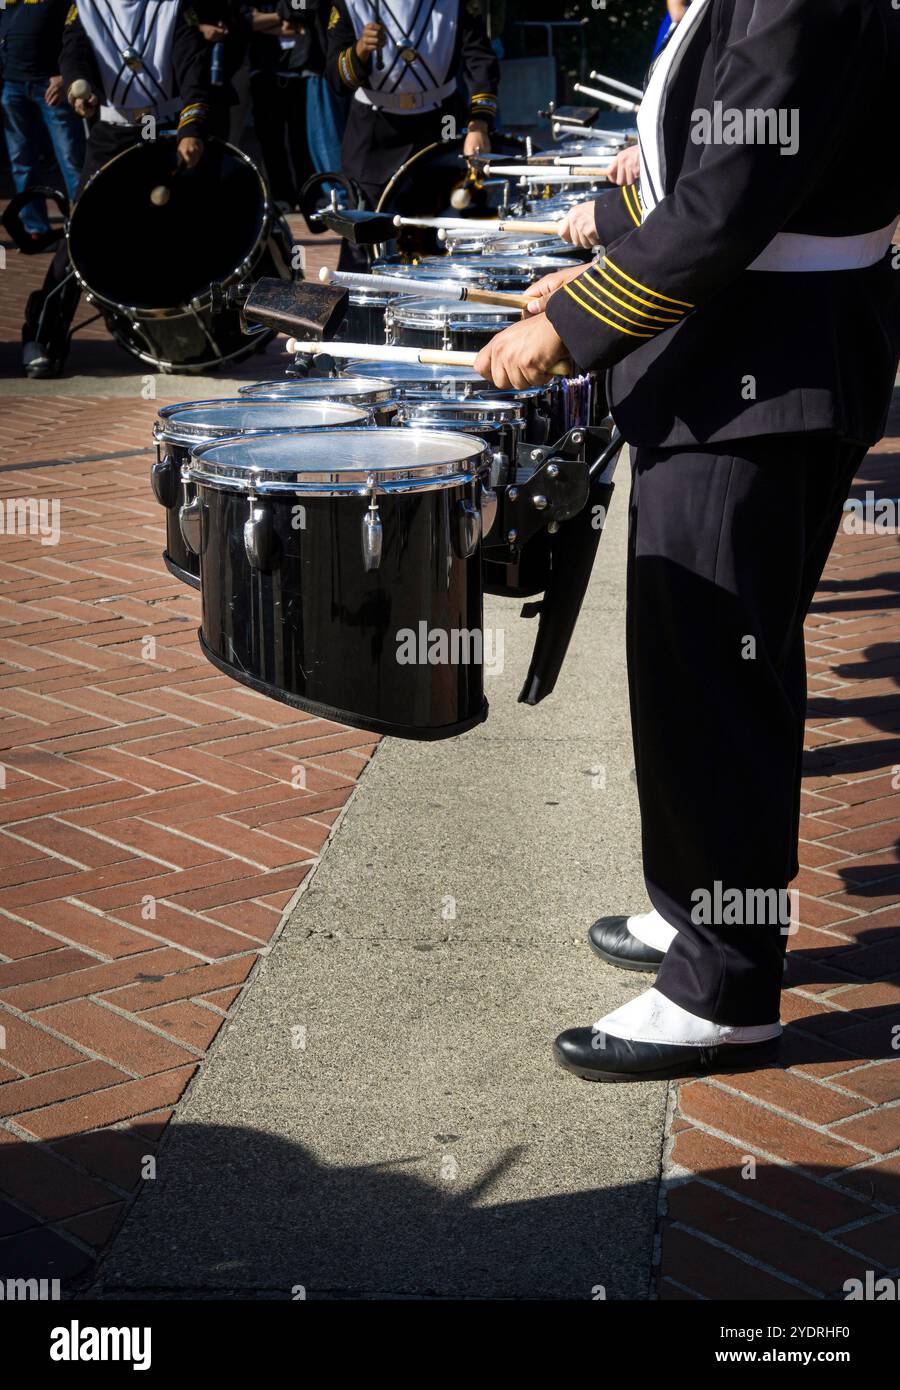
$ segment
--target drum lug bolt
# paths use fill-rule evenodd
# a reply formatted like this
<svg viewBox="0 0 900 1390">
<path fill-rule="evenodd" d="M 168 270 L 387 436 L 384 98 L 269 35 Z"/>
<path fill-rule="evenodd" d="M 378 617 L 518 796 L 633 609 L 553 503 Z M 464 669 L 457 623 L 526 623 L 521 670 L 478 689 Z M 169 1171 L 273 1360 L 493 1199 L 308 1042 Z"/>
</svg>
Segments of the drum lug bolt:
<svg viewBox="0 0 900 1390">
<path fill-rule="evenodd" d="M 556 534 L 559 530 L 559 523 L 556 521 L 550 521 L 547 526 L 547 532 L 550 534 Z"/>
<path fill-rule="evenodd" d="M 369 507 L 363 516 L 362 533 L 362 546 L 364 567 L 367 572 L 377 570 L 381 562 L 383 546 L 383 527 L 374 490 L 371 495 Z"/>
<path fill-rule="evenodd" d="M 540 463 L 544 456 L 542 450 L 538 449 L 533 449 L 531 453 L 531 460 L 536 463 Z"/>
<path fill-rule="evenodd" d="M 534 494 L 532 497 L 532 503 L 537 510 L 544 510 L 548 505 L 546 496 L 542 494 Z"/>
<path fill-rule="evenodd" d="M 547 466 L 546 473 L 547 477 L 552 478 L 558 477 L 559 473 L 559 467 L 554 463 L 552 463 Z"/>
<path fill-rule="evenodd" d="M 515 529 L 510 529 L 507 533 L 507 542 L 511 545 L 515 545 L 518 538 L 518 531 Z"/>
<path fill-rule="evenodd" d="M 512 487 L 507 490 L 507 498 L 509 502 L 513 503 L 517 501 L 518 497 L 518 488 Z"/>
</svg>

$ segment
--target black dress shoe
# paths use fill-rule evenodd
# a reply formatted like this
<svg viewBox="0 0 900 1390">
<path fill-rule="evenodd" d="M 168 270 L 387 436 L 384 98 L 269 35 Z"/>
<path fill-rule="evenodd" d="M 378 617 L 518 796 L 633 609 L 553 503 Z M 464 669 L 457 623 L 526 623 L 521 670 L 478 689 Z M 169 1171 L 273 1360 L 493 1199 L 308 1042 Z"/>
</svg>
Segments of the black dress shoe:
<svg viewBox="0 0 900 1390">
<path fill-rule="evenodd" d="M 586 1080 L 612 1082 L 631 1082 L 645 1080 L 658 1080 L 699 1075 L 710 1072 L 737 1072 L 770 1065 L 778 1059 L 780 1037 L 757 1043 L 696 1046 L 662 1044 L 629 1040 L 597 1032 L 589 1027 L 568 1029 L 559 1035 L 554 1044 L 556 1059 L 563 1067 Z"/>
<path fill-rule="evenodd" d="M 595 953 L 610 964 L 623 969 L 645 972 L 656 972 L 664 958 L 664 953 L 641 942 L 628 929 L 626 916 L 610 916 L 599 919 L 589 930 L 588 935 L 590 944 Z"/>
</svg>

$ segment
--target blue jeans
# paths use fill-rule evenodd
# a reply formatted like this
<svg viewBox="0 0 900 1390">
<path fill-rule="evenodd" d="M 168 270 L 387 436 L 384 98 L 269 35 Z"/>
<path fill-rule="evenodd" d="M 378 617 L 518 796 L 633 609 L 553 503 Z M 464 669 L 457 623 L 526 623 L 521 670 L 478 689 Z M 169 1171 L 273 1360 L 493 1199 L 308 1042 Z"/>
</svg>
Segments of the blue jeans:
<svg viewBox="0 0 900 1390">
<path fill-rule="evenodd" d="M 0 99 L 3 127 L 16 191 L 20 192 L 33 182 L 42 157 L 47 150 L 47 133 L 70 200 L 76 195 L 85 155 L 84 123 L 64 100 L 52 108 L 43 100 L 48 81 L 42 79 L 22 82 L 4 82 Z M 22 220 L 27 232 L 40 233 L 49 229 L 44 199 L 34 199 L 23 209 Z"/>
</svg>

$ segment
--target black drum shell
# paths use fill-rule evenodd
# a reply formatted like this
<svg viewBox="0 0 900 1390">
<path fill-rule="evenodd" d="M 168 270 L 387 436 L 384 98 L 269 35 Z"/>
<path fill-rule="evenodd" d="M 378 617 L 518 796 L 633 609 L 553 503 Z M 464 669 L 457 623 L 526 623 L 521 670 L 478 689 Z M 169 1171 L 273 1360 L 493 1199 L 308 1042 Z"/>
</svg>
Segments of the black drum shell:
<svg viewBox="0 0 900 1390">
<path fill-rule="evenodd" d="M 335 337 L 335 341 L 362 343 L 369 345 L 385 344 L 389 342 L 385 320 L 385 310 L 396 297 L 392 294 L 380 295 L 365 290 L 351 290 L 349 297 L 345 319 Z"/>
<path fill-rule="evenodd" d="M 417 739 L 437 739 L 461 733 L 482 721 L 486 714 L 482 664 L 412 665 L 398 663 L 398 635 L 403 629 L 467 633 L 482 631 L 482 557 L 480 544 L 464 559 L 452 539 L 455 514 L 464 502 L 480 505 L 480 481 L 420 491 L 379 494 L 378 504 L 385 533 L 380 567 L 367 572 L 362 559 L 361 527 L 369 499 L 356 496 L 266 496 L 255 501 L 267 509 L 274 539 L 272 561 L 265 572 L 250 565 L 242 537 L 250 506 L 248 494 L 196 483 L 201 502 L 202 648 L 211 661 L 236 680 L 289 705 L 360 728 Z M 302 507 L 302 525 L 295 527 L 296 507 Z"/>
<path fill-rule="evenodd" d="M 166 507 L 166 545 L 162 558 L 170 573 L 193 588 L 200 588 L 200 563 L 199 556 L 191 552 L 184 541 L 179 522 L 179 508 L 193 499 L 195 490 L 192 483 L 182 483 L 180 479 L 181 468 L 190 463 L 191 446 L 174 440 L 157 443 L 157 459 L 160 466 L 168 462 L 178 480 L 175 492 L 176 499 L 173 505 Z"/>
</svg>

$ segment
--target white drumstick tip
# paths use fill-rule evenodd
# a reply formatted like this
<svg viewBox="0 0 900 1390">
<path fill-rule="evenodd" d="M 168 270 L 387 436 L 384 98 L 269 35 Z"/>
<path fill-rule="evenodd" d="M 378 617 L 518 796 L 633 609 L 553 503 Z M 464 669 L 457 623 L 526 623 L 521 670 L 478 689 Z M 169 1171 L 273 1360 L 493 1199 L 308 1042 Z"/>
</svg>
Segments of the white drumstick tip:
<svg viewBox="0 0 900 1390">
<path fill-rule="evenodd" d="M 328 284 L 332 282 L 332 272 L 330 268 L 324 266 L 320 268 L 318 279 L 323 283 Z"/>
</svg>

